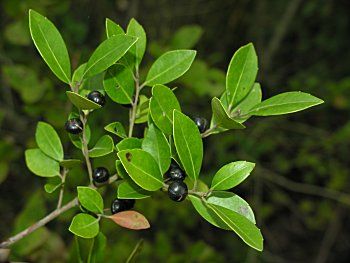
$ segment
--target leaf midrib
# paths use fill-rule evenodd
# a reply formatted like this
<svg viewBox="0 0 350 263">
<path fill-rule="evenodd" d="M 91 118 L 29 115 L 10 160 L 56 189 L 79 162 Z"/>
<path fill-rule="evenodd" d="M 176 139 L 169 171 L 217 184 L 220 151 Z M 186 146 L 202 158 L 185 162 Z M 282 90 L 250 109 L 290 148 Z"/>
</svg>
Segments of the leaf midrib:
<svg viewBox="0 0 350 263">
<path fill-rule="evenodd" d="M 313 105 L 314 103 L 317 104 L 321 103 L 321 101 L 313 101 L 315 102 L 309 101 L 299 101 L 297 102 L 287 102 L 278 104 L 268 105 L 260 107 L 256 107 L 254 110 L 254 108 L 248 112 L 248 114 L 251 113 L 259 111 L 263 109 L 273 108 L 274 107 L 278 107 L 286 105 L 303 104 L 303 105 L 308 104 L 309 104 Z"/>
<path fill-rule="evenodd" d="M 236 173 L 240 172 L 249 167 L 245 166 L 245 164 L 248 162 L 246 162 L 242 164 L 242 168 L 241 166 L 237 171 L 236 169 L 235 174 L 232 174 L 229 176 L 225 177 L 220 181 L 216 183 L 216 184 L 211 187 L 211 188 L 215 189 L 214 188 L 221 184 L 225 181 L 232 178 Z"/>
</svg>

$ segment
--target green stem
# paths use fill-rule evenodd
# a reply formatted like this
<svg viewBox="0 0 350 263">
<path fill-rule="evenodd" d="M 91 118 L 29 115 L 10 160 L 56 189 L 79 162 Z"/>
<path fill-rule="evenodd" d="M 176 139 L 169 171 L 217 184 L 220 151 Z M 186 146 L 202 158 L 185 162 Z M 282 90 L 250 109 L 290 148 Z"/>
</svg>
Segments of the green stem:
<svg viewBox="0 0 350 263">
<path fill-rule="evenodd" d="M 132 103 L 132 107 L 130 110 L 129 126 L 129 130 L 128 137 L 132 137 L 134 127 L 135 123 L 137 106 L 139 98 L 139 95 L 142 88 L 139 83 L 139 74 L 138 69 L 136 69 L 135 80 L 135 89 L 136 89 L 135 93 L 135 97 L 133 102 Z"/>
</svg>

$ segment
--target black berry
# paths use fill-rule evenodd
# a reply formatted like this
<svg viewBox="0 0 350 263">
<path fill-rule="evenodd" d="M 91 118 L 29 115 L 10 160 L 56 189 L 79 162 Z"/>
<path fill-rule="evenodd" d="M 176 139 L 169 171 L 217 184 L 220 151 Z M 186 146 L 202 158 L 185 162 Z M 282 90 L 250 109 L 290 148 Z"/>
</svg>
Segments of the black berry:
<svg viewBox="0 0 350 263">
<path fill-rule="evenodd" d="M 184 201 L 188 193 L 188 189 L 186 184 L 184 182 L 180 181 L 174 181 L 169 185 L 168 192 L 169 198 L 173 200 L 174 201 L 179 202 Z"/>
<path fill-rule="evenodd" d="M 201 117 L 198 117 L 194 118 L 194 121 L 200 132 L 201 133 L 203 133 L 207 128 L 208 122 L 205 118 Z"/>
<path fill-rule="evenodd" d="M 87 96 L 88 99 L 102 106 L 104 106 L 106 102 L 105 99 L 104 95 L 101 92 L 97 91 L 91 91 Z"/>
<path fill-rule="evenodd" d="M 109 172 L 106 168 L 102 167 L 99 167 L 95 169 L 93 175 L 93 180 L 94 184 L 98 185 L 101 184 L 108 182 L 110 176 Z"/>
<path fill-rule="evenodd" d="M 178 167 L 174 167 L 174 168 L 171 167 L 168 172 L 167 174 L 170 179 L 175 180 L 179 180 L 183 181 L 185 179 L 186 175 L 184 171 Z"/>
<path fill-rule="evenodd" d="M 131 209 L 134 205 L 135 204 L 135 200 L 131 199 L 119 199 L 117 198 L 112 202 L 111 207 L 111 213 L 113 214 L 127 210 Z"/>
<path fill-rule="evenodd" d="M 72 134 L 78 134 L 82 132 L 83 130 L 83 125 L 82 121 L 78 118 L 72 118 L 65 123 L 65 127 L 66 131 Z"/>
</svg>

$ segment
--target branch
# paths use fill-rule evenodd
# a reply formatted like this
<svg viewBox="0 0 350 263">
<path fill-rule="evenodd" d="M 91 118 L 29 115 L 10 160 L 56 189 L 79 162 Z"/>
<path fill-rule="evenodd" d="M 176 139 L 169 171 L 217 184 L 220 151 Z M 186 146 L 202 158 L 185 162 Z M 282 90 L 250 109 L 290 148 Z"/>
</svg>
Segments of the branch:
<svg viewBox="0 0 350 263">
<path fill-rule="evenodd" d="M 86 134 L 87 115 L 83 113 L 81 113 L 80 115 L 81 121 L 83 122 L 83 126 L 82 145 L 82 152 L 85 158 L 85 159 L 91 186 L 93 181 L 92 175 L 93 175 L 91 162 L 90 161 L 89 155 L 88 144 Z"/>
<path fill-rule="evenodd" d="M 140 86 L 139 79 L 139 74 L 138 69 L 136 69 L 135 82 L 135 87 L 136 89 L 134 101 L 132 103 L 132 109 L 130 109 L 129 128 L 129 130 L 128 137 L 132 137 L 134 126 L 135 123 L 137 106 L 140 92 L 143 87 L 144 86 Z"/>
<path fill-rule="evenodd" d="M 68 171 L 68 169 L 64 168 L 62 174 L 61 179 L 62 183 L 59 195 L 59 197 L 57 205 L 57 209 L 58 209 L 62 206 L 62 202 L 64 193 L 64 189 L 65 181 Z"/>
<path fill-rule="evenodd" d="M 57 217 L 61 214 L 74 207 L 78 205 L 78 200 L 79 199 L 75 198 L 68 203 L 60 208 L 55 209 L 55 210 L 31 226 L 17 234 L 11 237 L 5 241 L 1 243 L 0 244 L 0 248 L 6 248 L 10 246 L 21 239 L 25 237 L 39 228 L 45 225 Z"/>
</svg>

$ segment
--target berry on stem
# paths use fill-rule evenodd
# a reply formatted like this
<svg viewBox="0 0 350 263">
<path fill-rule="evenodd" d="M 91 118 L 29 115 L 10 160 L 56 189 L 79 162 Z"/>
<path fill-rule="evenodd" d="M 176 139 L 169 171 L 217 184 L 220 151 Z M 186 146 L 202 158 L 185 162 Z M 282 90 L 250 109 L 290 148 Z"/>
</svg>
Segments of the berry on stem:
<svg viewBox="0 0 350 263">
<path fill-rule="evenodd" d="M 115 198 L 117 199 L 114 199 L 111 205 L 111 213 L 113 214 L 127 210 L 129 210 L 134 207 L 135 201 L 134 199 L 121 199 Z"/>
<path fill-rule="evenodd" d="M 83 125 L 82 121 L 78 118 L 73 118 L 69 120 L 65 123 L 65 130 L 70 133 L 73 134 L 78 134 L 82 132 L 83 130 Z"/>
<path fill-rule="evenodd" d="M 168 197 L 174 201 L 179 202 L 184 201 L 188 193 L 188 188 L 186 184 L 184 182 L 180 181 L 173 181 L 169 186 L 168 191 Z"/>
<path fill-rule="evenodd" d="M 186 175 L 185 173 L 181 168 L 177 167 L 171 167 L 168 172 L 167 174 L 170 179 L 174 180 L 178 180 L 183 181 L 185 179 Z"/>
<path fill-rule="evenodd" d="M 99 184 L 103 184 L 107 182 L 108 182 L 110 176 L 109 172 L 106 168 L 102 167 L 99 167 L 95 169 L 93 173 L 93 180 L 94 184 L 98 186 Z"/>
<path fill-rule="evenodd" d="M 105 99 L 104 95 L 101 92 L 97 91 L 91 91 L 87 96 L 88 99 L 102 106 L 104 106 L 106 102 Z"/>
<path fill-rule="evenodd" d="M 207 130 L 208 121 L 205 118 L 201 117 L 198 117 L 194 118 L 194 121 L 200 132 L 201 133 L 202 133 Z"/>
</svg>

